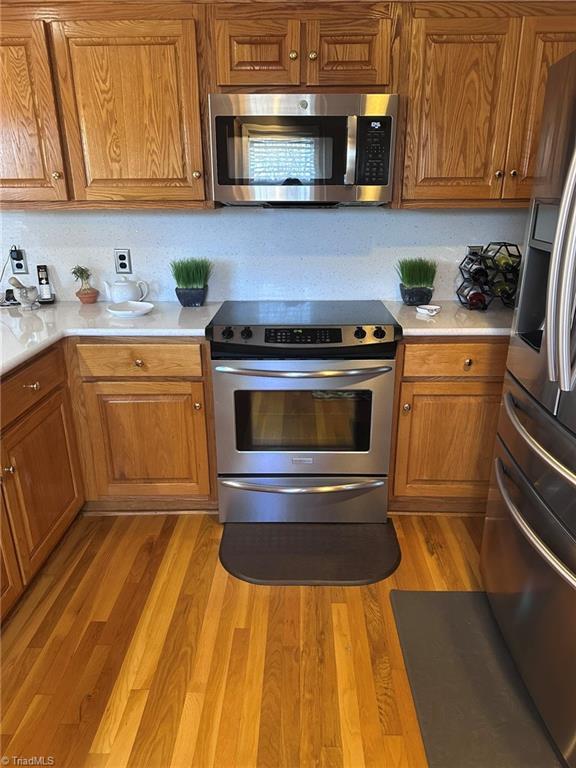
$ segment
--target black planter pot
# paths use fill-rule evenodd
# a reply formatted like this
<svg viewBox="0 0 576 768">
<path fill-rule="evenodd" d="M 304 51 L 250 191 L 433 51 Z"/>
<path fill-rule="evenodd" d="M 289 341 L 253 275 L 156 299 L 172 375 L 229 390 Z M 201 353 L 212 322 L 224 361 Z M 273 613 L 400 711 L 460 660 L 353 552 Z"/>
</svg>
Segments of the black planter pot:
<svg viewBox="0 0 576 768">
<path fill-rule="evenodd" d="M 404 304 L 411 306 L 425 305 L 430 303 L 433 293 L 433 289 L 426 287 L 413 287 L 407 288 L 404 284 L 400 283 L 400 291 Z"/>
<path fill-rule="evenodd" d="M 206 298 L 208 287 L 207 285 L 202 288 L 181 288 L 177 287 L 175 290 L 178 299 L 182 306 L 187 307 L 199 307 L 204 305 Z"/>
</svg>

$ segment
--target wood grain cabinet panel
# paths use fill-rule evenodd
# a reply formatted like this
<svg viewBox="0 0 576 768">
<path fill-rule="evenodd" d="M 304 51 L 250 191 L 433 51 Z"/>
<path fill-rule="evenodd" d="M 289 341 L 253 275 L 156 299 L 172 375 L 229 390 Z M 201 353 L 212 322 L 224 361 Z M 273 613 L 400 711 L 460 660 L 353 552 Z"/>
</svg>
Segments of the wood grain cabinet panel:
<svg viewBox="0 0 576 768">
<path fill-rule="evenodd" d="M 90 343 L 77 345 L 77 349 L 81 375 L 85 377 L 110 378 L 185 377 L 202 377 L 202 366 L 200 344 L 157 343 L 140 343 L 124 344 L 120 343 L 104 344 Z"/>
<path fill-rule="evenodd" d="M 400 394 L 400 413 L 398 422 L 394 492 L 396 496 L 410 497 L 463 498 L 484 498 L 487 492 L 501 396 L 501 383 L 457 382 L 418 381 L 402 383 Z"/>
<path fill-rule="evenodd" d="M 8 518 L 6 512 L 3 496 L 0 490 L 0 620 L 5 616 L 22 593 L 24 588 L 18 564 Z"/>
<path fill-rule="evenodd" d="M 306 36 L 307 40 L 305 81 L 307 85 L 385 85 L 390 82 L 391 68 L 391 19 L 361 18 L 359 19 L 337 20 L 323 19 L 311 20 L 306 23 Z"/>
<path fill-rule="evenodd" d="M 300 22 L 296 19 L 267 19 L 226 20 L 220 19 L 215 21 L 217 56 L 217 79 L 219 85 L 297 85 L 300 81 Z"/>
<path fill-rule="evenodd" d="M 204 391 L 202 382 L 88 382 L 83 385 L 85 402 L 94 455 L 94 481 L 97 488 L 87 490 L 101 497 L 208 496 L 210 489 Z"/>
<path fill-rule="evenodd" d="M 413 20 L 409 98 L 409 108 L 403 197 L 408 200 L 485 200 L 501 197 L 521 19 L 502 18 L 417 18 Z"/>
<path fill-rule="evenodd" d="M 0 28 L 0 78 L 1 102 L 0 133 L 0 199 L 7 201 L 50 201 L 67 200 L 67 195 L 60 141 L 44 26 L 41 21 L 2 21 Z"/>
<path fill-rule="evenodd" d="M 53 22 L 52 28 L 74 188 L 74 197 L 79 200 L 202 200 L 204 195 L 195 29 L 194 20 L 131 20 L 127 21 L 75 21 Z"/>
<path fill-rule="evenodd" d="M 559 60 L 576 50 L 576 16 L 561 16 L 539 17 L 535 16 L 523 18 L 513 109 L 508 149 L 507 167 L 504 182 L 503 197 L 511 199 L 530 199 L 535 173 L 542 110 L 549 68 Z"/>
<path fill-rule="evenodd" d="M 404 378 L 456 377 L 479 378 L 492 378 L 503 379 L 505 369 L 508 347 L 506 343 L 492 342 L 468 342 L 464 343 L 428 343 L 407 344 L 405 348 L 403 374 Z"/>
<path fill-rule="evenodd" d="M 83 492 L 74 433 L 67 396 L 62 390 L 58 390 L 4 434 L 2 440 L 2 467 L 10 470 L 3 469 L 3 483 L 8 513 L 15 539 L 17 553 L 25 583 L 29 582 L 57 543 L 83 503 Z"/>
</svg>

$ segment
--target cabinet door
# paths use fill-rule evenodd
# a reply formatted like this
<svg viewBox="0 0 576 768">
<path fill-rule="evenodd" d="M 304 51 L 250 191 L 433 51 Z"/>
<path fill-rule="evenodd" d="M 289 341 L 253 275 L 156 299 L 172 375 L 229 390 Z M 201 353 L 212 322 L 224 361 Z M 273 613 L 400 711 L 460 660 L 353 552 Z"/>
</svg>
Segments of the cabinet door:
<svg viewBox="0 0 576 768">
<path fill-rule="evenodd" d="M 99 498 L 110 496 L 209 496 L 208 450 L 204 409 L 203 383 L 184 382 L 106 382 L 84 383 L 84 391 L 88 422 L 92 429 L 96 491 Z"/>
<path fill-rule="evenodd" d="M 61 148 L 44 27 L 43 22 L 21 21 L 3 21 L 0 27 L 0 79 L 2 95 L 2 105 L 0 121 L 0 199 L 19 201 L 63 200 L 67 199 Z"/>
<path fill-rule="evenodd" d="M 68 141 L 75 199 L 82 200 L 203 200 L 201 131 L 198 94 L 195 31 L 193 20 L 135 21 L 86 21 L 53 23 L 52 27 L 64 117 Z"/>
<path fill-rule="evenodd" d="M 3 480 L 7 506 L 16 545 L 17 552 L 25 583 L 29 581 L 58 542 L 83 503 L 83 494 L 76 446 L 68 402 L 63 391 L 59 389 L 21 421 L 8 430 L 3 438 L 2 451 Z"/>
<path fill-rule="evenodd" d="M 17 561 L 14 545 L 2 493 L 0 490 L 0 618 L 4 617 L 14 604 L 23 591 L 23 584 Z"/>
<path fill-rule="evenodd" d="M 306 55 L 306 85 L 385 85 L 390 82 L 391 38 L 391 19 L 369 19 L 363 18 L 344 20 L 327 20 L 321 19 L 308 21 L 306 25 L 307 50 Z"/>
<path fill-rule="evenodd" d="M 502 387 L 500 383 L 445 381 L 403 382 L 400 393 L 394 490 L 396 496 L 481 498 L 487 493 Z"/>
<path fill-rule="evenodd" d="M 576 50 L 576 16 L 565 17 L 526 17 L 523 22 L 508 151 L 507 168 L 504 184 L 504 197 L 514 199 L 530 199 L 534 177 L 544 96 L 549 68 L 556 62 Z"/>
<path fill-rule="evenodd" d="M 501 196 L 520 24 L 520 19 L 492 18 L 470 18 L 434 19 L 418 18 L 413 20 L 408 122 L 403 195 L 404 199 L 487 200 Z"/>
<path fill-rule="evenodd" d="M 295 19 L 261 19 L 227 20 L 218 19 L 215 23 L 217 52 L 217 77 L 219 85 L 297 85 L 300 81 L 300 22 Z"/>
</svg>

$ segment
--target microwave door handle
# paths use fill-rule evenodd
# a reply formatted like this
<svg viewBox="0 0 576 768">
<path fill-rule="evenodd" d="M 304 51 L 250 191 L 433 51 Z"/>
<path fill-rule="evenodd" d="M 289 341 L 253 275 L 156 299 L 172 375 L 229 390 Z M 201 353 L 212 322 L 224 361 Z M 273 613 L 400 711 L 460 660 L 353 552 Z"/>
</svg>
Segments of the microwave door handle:
<svg viewBox="0 0 576 768">
<path fill-rule="evenodd" d="M 350 377 L 358 377 L 368 375 L 387 373 L 392 371 L 392 366 L 376 366 L 357 369 L 339 370 L 292 371 L 283 371 L 271 370 L 238 368 L 230 366 L 219 365 L 215 367 L 215 371 L 228 374 L 257 377 L 299 379 L 327 378 Z"/>
<path fill-rule="evenodd" d="M 356 177 L 356 163 L 357 141 L 357 116 L 347 116 L 347 137 L 346 160 L 346 168 L 344 178 L 344 185 L 354 185 Z"/>
<path fill-rule="evenodd" d="M 562 579 L 563 578 L 572 588 L 576 588 L 576 576 L 565 566 L 536 534 L 524 519 L 516 506 L 513 502 L 505 486 L 504 476 L 505 474 L 504 466 L 501 459 L 495 459 L 495 473 L 497 485 L 501 495 L 513 521 L 522 534 L 530 544 Z"/>
<path fill-rule="evenodd" d="M 283 486 L 265 485 L 239 480 L 220 480 L 221 485 L 240 490 L 246 490 L 258 492 L 289 494 L 304 494 L 331 493 L 371 489 L 381 487 L 385 484 L 385 480 L 378 480 L 346 483 L 346 484 L 314 486 Z"/>
<path fill-rule="evenodd" d="M 561 391 L 568 392 L 573 389 L 575 381 L 575 375 L 572 370 L 572 337 L 572 327 L 574 312 L 576 272 L 576 173 L 572 190 L 571 203 L 568 219 L 567 230 L 559 278 L 558 319 L 558 383 Z M 576 167 L 576 149 L 571 163 Z"/>
<path fill-rule="evenodd" d="M 558 381 L 559 375 L 558 364 L 559 332 L 558 322 L 559 300 L 559 287 L 562 269 L 562 258 L 565 251 L 565 238 L 571 210 L 571 206 L 576 188 L 576 148 L 568 172 L 561 199 L 557 226 L 551 253 L 546 304 L 545 329 L 548 377 L 550 381 L 554 382 Z"/>
</svg>

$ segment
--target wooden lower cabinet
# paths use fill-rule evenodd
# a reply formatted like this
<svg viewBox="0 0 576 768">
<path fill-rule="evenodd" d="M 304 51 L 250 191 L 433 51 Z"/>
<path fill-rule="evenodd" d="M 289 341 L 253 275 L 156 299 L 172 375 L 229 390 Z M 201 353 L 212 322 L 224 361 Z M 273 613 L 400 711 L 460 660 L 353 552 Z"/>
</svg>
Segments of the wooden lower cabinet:
<svg viewBox="0 0 576 768">
<path fill-rule="evenodd" d="M 5 499 L 24 583 L 28 583 L 46 559 L 78 512 L 83 502 L 83 489 L 68 398 L 64 390 L 58 389 L 3 434 L 1 447 Z"/>
<path fill-rule="evenodd" d="M 22 593 L 24 589 L 8 519 L 2 493 L 0 490 L 0 618 L 4 617 Z"/>
<path fill-rule="evenodd" d="M 150 381 L 84 382 L 83 388 L 86 417 L 93 454 L 93 471 L 87 481 L 87 494 L 89 499 L 100 499 L 108 497 L 209 497 L 210 487 L 204 383 L 185 381 Z"/>
<path fill-rule="evenodd" d="M 400 393 L 400 414 L 398 420 L 396 463 L 394 489 L 396 496 L 445 498 L 450 497 L 484 498 L 487 491 L 502 388 L 500 383 L 469 381 L 418 381 L 402 383 Z"/>
</svg>

